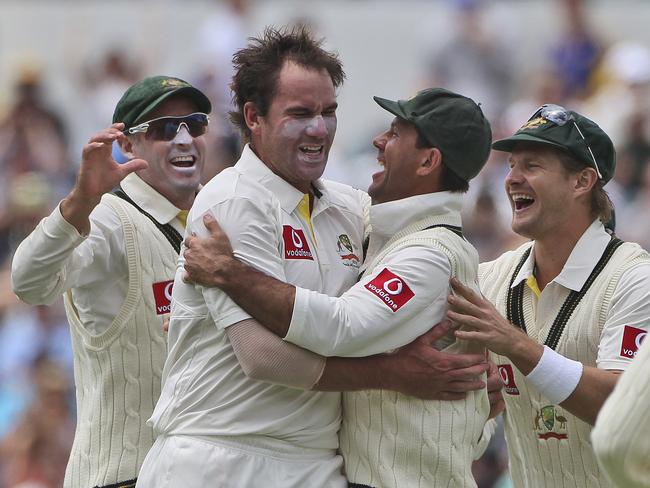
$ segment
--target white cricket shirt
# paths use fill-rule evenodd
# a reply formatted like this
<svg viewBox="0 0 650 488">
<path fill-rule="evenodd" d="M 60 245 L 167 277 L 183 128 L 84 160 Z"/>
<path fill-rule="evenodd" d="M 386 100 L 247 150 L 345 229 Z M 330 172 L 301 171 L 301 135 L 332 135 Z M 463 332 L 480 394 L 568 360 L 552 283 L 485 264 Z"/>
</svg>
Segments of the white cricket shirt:
<svg viewBox="0 0 650 488">
<path fill-rule="evenodd" d="M 611 300 L 611 307 L 601 334 L 596 363 L 600 369 L 625 370 L 629 364 L 630 356 L 624 356 L 621 352 L 624 345 L 624 335 L 630 335 L 630 327 L 647 331 L 650 327 L 650 264 L 643 263 L 631 268 L 622 274 Z M 598 218 L 590 226 L 583 234 L 576 244 L 560 274 L 545 287 L 538 299 L 533 292 L 531 298 L 535 313 L 544 316 L 557 308 L 557 304 L 564 301 L 563 288 L 579 292 L 603 253 L 611 238 Z M 533 249 L 513 282 L 513 287 L 533 276 L 534 266 L 534 251 Z"/>
<path fill-rule="evenodd" d="M 218 438 L 246 444 L 254 438 L 254 446 L 270 449 L 277 453 L 297 452 L 301 449 L 336 449 L 340 417 L 340 394 L 299 390 L 249 379 L 240 367 L 226 335 L 225 328 L 249 317 L 222 290 L 191 285 L 183 282 L 182 252 L 174 286 L 169 334 L 169 354 L 163 373 L 163 390 L 151 420 L 156 431 L 163 434 Z M 217 175 L 200 192 L 189 214 L 187 232 L 207 235 L 201 216 L 210 211 L 230 238 L 236 256 L 243 261 L 280 280 L 338 297 L 355 282 L 361 260 L 365 208 L 370 204 L 365 193 L 337 183 L 320 180 L 314 183 L 316 196 L 311 217 L 311 225 L 297 210 L 304 195 L 273 172 L 246 146 L 237 164 Z"/>
</svg>

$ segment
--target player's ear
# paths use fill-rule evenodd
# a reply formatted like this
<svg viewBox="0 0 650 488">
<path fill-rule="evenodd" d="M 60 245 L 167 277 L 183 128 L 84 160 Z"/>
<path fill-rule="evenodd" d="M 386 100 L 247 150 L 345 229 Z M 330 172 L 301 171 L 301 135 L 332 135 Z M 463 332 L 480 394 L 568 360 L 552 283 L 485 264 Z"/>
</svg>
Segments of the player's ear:
<svg viewBox="0 0 650 488">
<path fill-rule="evenodd" d="M 596 170 L 590 167 L 586 167 L 579 172 L 575 175 L 575 183 L 574 188 L 577 193 L 581 194 L 590 192 L 593 188 L 598 180 L 598 176 Z"/>
<path fill-rule="evenodd" d="M 434 148 L 425 148 L 423 156 L 422 154 L 423 159 L 417 168 L 416 173 L 420 176 L 425 176 L 432 173 L 437 170 L 441 164 L 442 160 L 442 154 L 438 148 L 432 147 Z"/>
<path fill-rule="evenodd" d="M 255 103 L 249 101 L 244 104 L 243 110 L 244 120 L 251 133 L 258 134 L 260 129 L 260 120 L 261 116 L 259 112 Z"/>
</svg>

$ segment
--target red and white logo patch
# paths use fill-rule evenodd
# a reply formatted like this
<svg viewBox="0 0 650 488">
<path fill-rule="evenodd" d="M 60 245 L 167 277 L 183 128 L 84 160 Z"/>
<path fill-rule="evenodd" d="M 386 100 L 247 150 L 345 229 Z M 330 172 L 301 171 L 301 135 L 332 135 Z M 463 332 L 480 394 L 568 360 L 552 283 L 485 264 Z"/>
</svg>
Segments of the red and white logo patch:
<svg viewBox="0 0 650 488">
<path fill-rule="evenodd" d="M 414 296 L 414 292 L 412 291 L 404 280 L 393 273 L 385 267 L 375 278 L 365 285 L 365 288 L 376 296 L 394 312 L 398 310 Z"/>
<path fill-rule="evenodd" d="M 500 375 L 504 383 L 504 389 L 508 394 L 513 395 L 521 395 L 515 382 L 515 378 L 513 370 L 512 365 L 508 364 L 503 364 L 497 366 Z"/>
<path fill-rule="evenodd" d="M 165 314 L 170 312 L 171 305 L 172 291 L 174 280 L 168 280 L 170 281 L 159 282 L 152 285 L 156 308 L 157 315 Z"/>
<path fill-rule="evenodd" d="M 624 357 L 631 358 L 635 357 L 639 348 L 647 335 L 647 331 L 645 330 L 630 326 L 625 326 L 624 330 L 620 355 Z"/>
<path fill-rule="evenodd" d="M 285 259 L 300 259 L 313 260 L 313 256 L 304 233 L 302 229 L 295 229 L 288 225 L 283 225 L 283 238 L 285 251 L 284 255 Z"/>
</svg>

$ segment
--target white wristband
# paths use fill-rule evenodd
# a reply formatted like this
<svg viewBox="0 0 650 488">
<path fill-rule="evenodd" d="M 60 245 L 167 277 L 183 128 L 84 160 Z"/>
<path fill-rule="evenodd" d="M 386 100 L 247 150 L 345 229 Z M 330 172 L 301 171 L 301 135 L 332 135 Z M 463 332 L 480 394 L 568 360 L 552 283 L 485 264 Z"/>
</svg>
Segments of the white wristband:
<svg viewBox="0 0 650 488">
<path fill-rule="evenodd" d="M 559 404 L 568 398 L 578 385 L 583 371 L 583 364 L 565 357 L 544 345 L 544 351 L 542 356 L 535 368 L 526 376 L 526 382 L 549 400 L 552 404 Z"/>
</svg>

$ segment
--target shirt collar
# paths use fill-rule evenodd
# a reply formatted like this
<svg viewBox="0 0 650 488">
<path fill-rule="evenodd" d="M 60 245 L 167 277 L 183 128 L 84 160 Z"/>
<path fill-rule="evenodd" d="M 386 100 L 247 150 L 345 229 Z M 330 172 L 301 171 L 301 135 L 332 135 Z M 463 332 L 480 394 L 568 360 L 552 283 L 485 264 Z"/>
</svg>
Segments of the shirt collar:
<svg viewBox="0 0 650 488">
<path fill-rule="evenodd" d="M 269 190 L 278 199 L 283 210 L 289 213 L 293 213 L 303 197 L 304 193 L 294 187 L 285 180 L 276 174 L 264 163 L 259 158 L 253 151 L 247 143 L 243 150 L 240 158 L 235 167 L 239 172 L 257 181 Z M 322 191 L 321 186 L 316 187 Z"/>
<path fill-rule="evenodd" d="M 442 217 L 449 225 L 461 226 L 461 213 L 463 195 L 459 193 L 443 192 L 436 192 L 427 194 L 419 195 L 384 203 L 372 205 L 370 209 L 370 222 L 373 233 L 385 237 L 391 237 L 405 227 L 426 217 Z"/>
<path fill-rule="evenodd" d="M 120 185 L 126 194 L 141 208 L 151 215 L 158 222 L 162 224 L 170 223 L 177 215 L 181 210 L 175 206 L 137 175 L 135 173 L 131 173 L 122 180 Z"/>
<path fill-rule="evenodd" d="M 560 274 L 551 281 L 574 291 L 579 291 L 587 280 L 611 239 L 600 220 L 596 219 L 586 230 L 575 245 Z M 530 254 L 513 282 L 513 287 L 532 275 L 534 271 L 534 243 Z"/>
</svg>

